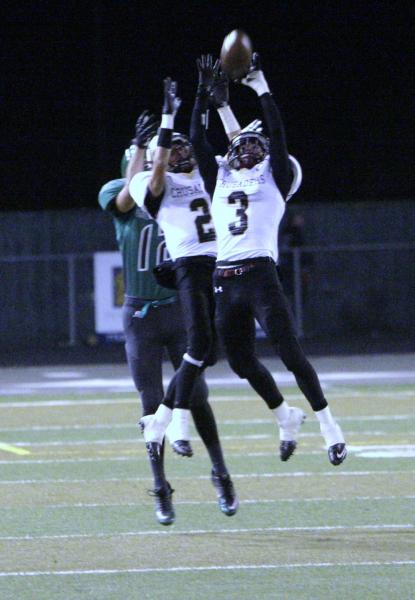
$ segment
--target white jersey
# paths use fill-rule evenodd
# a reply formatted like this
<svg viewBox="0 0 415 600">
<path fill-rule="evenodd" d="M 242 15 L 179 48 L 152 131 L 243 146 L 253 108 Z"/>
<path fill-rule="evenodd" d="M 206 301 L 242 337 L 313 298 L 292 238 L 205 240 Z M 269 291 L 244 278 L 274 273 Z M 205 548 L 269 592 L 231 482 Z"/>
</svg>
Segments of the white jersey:
<svg viewBox="0 0 415 600">
<path fill-rule="evenodd" d="M 279 225 L 284 213 L 286 204 L 274 180 L 271 169 L 269 155 L 262 162 L 249 169 L 232 170 L 224 159 L 218 159 L 219 167 L 217 181 L 212 203 L 212 215 L 216 231 L 218 247 L 217 261 L 234 261 L 256 257 L 271 257 L 276 263 L 278 259 L 278 233 Z"/>
<path fill-rule="evenodd" d="M 191 173 L 175 173 L 167 172 L 165 189 L 158 213 L 155 218 L 164 233 L 167 249 L 173 260 L 178 258 L 199 255 L 205 255 L 216 256 L 216 237 L 210 212 L 211 204 L 210 197 L 206 190 L 198 169 L 194 169 Z M 147 171 L 136 174 L 132 179 L 129 186 L 129 193 L 138 206 L 146 210 L 145 201 L 152 172 Z"/>
</svg>

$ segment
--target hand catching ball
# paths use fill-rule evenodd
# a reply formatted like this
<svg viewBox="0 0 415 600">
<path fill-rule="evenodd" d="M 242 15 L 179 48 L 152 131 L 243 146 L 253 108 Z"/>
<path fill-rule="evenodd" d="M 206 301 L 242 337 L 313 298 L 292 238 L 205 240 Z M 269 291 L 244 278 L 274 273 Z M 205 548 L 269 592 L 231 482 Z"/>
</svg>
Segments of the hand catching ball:
<svg viewBox="0 0 415 600">
<path fill-rule="evenodd" d="M 237 80 L 243 78 L 248 72 L 251 65 L 252 55 L 252 45 L 249 36 L 241 30 L 235 29 L 227 35 L 224 39 L 220 55 L 221 67 L 224 73 L 232 80 Z"/>
</svg>

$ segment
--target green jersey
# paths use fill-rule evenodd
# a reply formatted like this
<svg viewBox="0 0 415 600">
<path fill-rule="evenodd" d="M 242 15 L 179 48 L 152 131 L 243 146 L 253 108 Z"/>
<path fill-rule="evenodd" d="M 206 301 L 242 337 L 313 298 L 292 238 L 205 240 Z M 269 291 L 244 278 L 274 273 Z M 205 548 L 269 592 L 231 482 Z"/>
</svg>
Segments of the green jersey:
<svg viewBox="0 0 415 600">
<path fill-rule="evenodd" d="M 136 207 L 126 213 L 118 211 L 115 204 L 115 200 L 125 183 L 125 179 L 116 179 L 106 183 L 99 192 L 98 200 L 101 208 L 111 213 L 116 231 L 116 238 L 122 256 L 123 268 L 124 288 L 126 296 L 140 298 L 144 300 L 162 300 L 174 296 L 175 292 L 158 285 L 152 272 L 153 268 L 168 257 L 163 233 L 155 221 L 148 218 L 140 208 Z"/>
</svg>

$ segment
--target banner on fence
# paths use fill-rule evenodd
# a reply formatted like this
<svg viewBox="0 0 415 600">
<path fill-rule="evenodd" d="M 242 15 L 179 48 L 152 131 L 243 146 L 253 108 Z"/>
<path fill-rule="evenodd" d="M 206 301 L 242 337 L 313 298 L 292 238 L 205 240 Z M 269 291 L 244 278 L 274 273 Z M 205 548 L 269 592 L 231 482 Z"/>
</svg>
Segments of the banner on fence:
<svg viewBox="0 0 415 600">
<path fill-rule="evenodd" d="M 95 333 L 103 335 L 116 341 L 123 336 L 122 317 L 122 309 L 124 289 L 122 273 L 122 258 L 120 252 L 99 252 L 94 254 L 94 296 L 95 318 Z"/>
</svg>

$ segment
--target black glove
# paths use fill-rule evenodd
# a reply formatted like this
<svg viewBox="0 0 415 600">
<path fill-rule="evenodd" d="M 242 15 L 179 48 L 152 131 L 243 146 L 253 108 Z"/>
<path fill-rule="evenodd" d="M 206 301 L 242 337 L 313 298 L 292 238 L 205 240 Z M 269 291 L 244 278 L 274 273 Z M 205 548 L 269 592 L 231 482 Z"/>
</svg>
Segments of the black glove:
<svg viewBox="0 0 415 600">
<path fill-rule="evenodd" d="M 155 116 L 145 109 L 139 116 L 136 122 L 135 129 L 135 136 L 130 142 L 140 148 L 145 148 L 148 144 L 152 137 L 157 134 L 158 123 Z"/>
<path fill-rule="evenodd" d="M 181 103 L 181 99 L 177 95 L 177 81 L 172 81 L 170 77 L 168 77 L 163 81 L 164 87 L 164 99 L 162 111 L 163 114 L 171 114 L 175 116 L 179 108 Z"/>
<path fill-rule="evenodd" d="M 209 55 L 203 55 L 199 58 L 196 61 L 199 76 L 198 85 L 198 91 L 205 91 L 209 93 L 211 91 L 214 81 L 218 74 L 220 65 L 220 61 L 216 60 L 214 64 L 212 55 L 208 54 Z"/>
<path fill-rule="evenodd" d="M 216 76 L 214 80 L 210 94 L 210 100 L 212 104 L 216 109 L 221 108 L 229 104 L 229 80 L 227 75 L 223 71 L 219 71 Z"/>
</svg>

